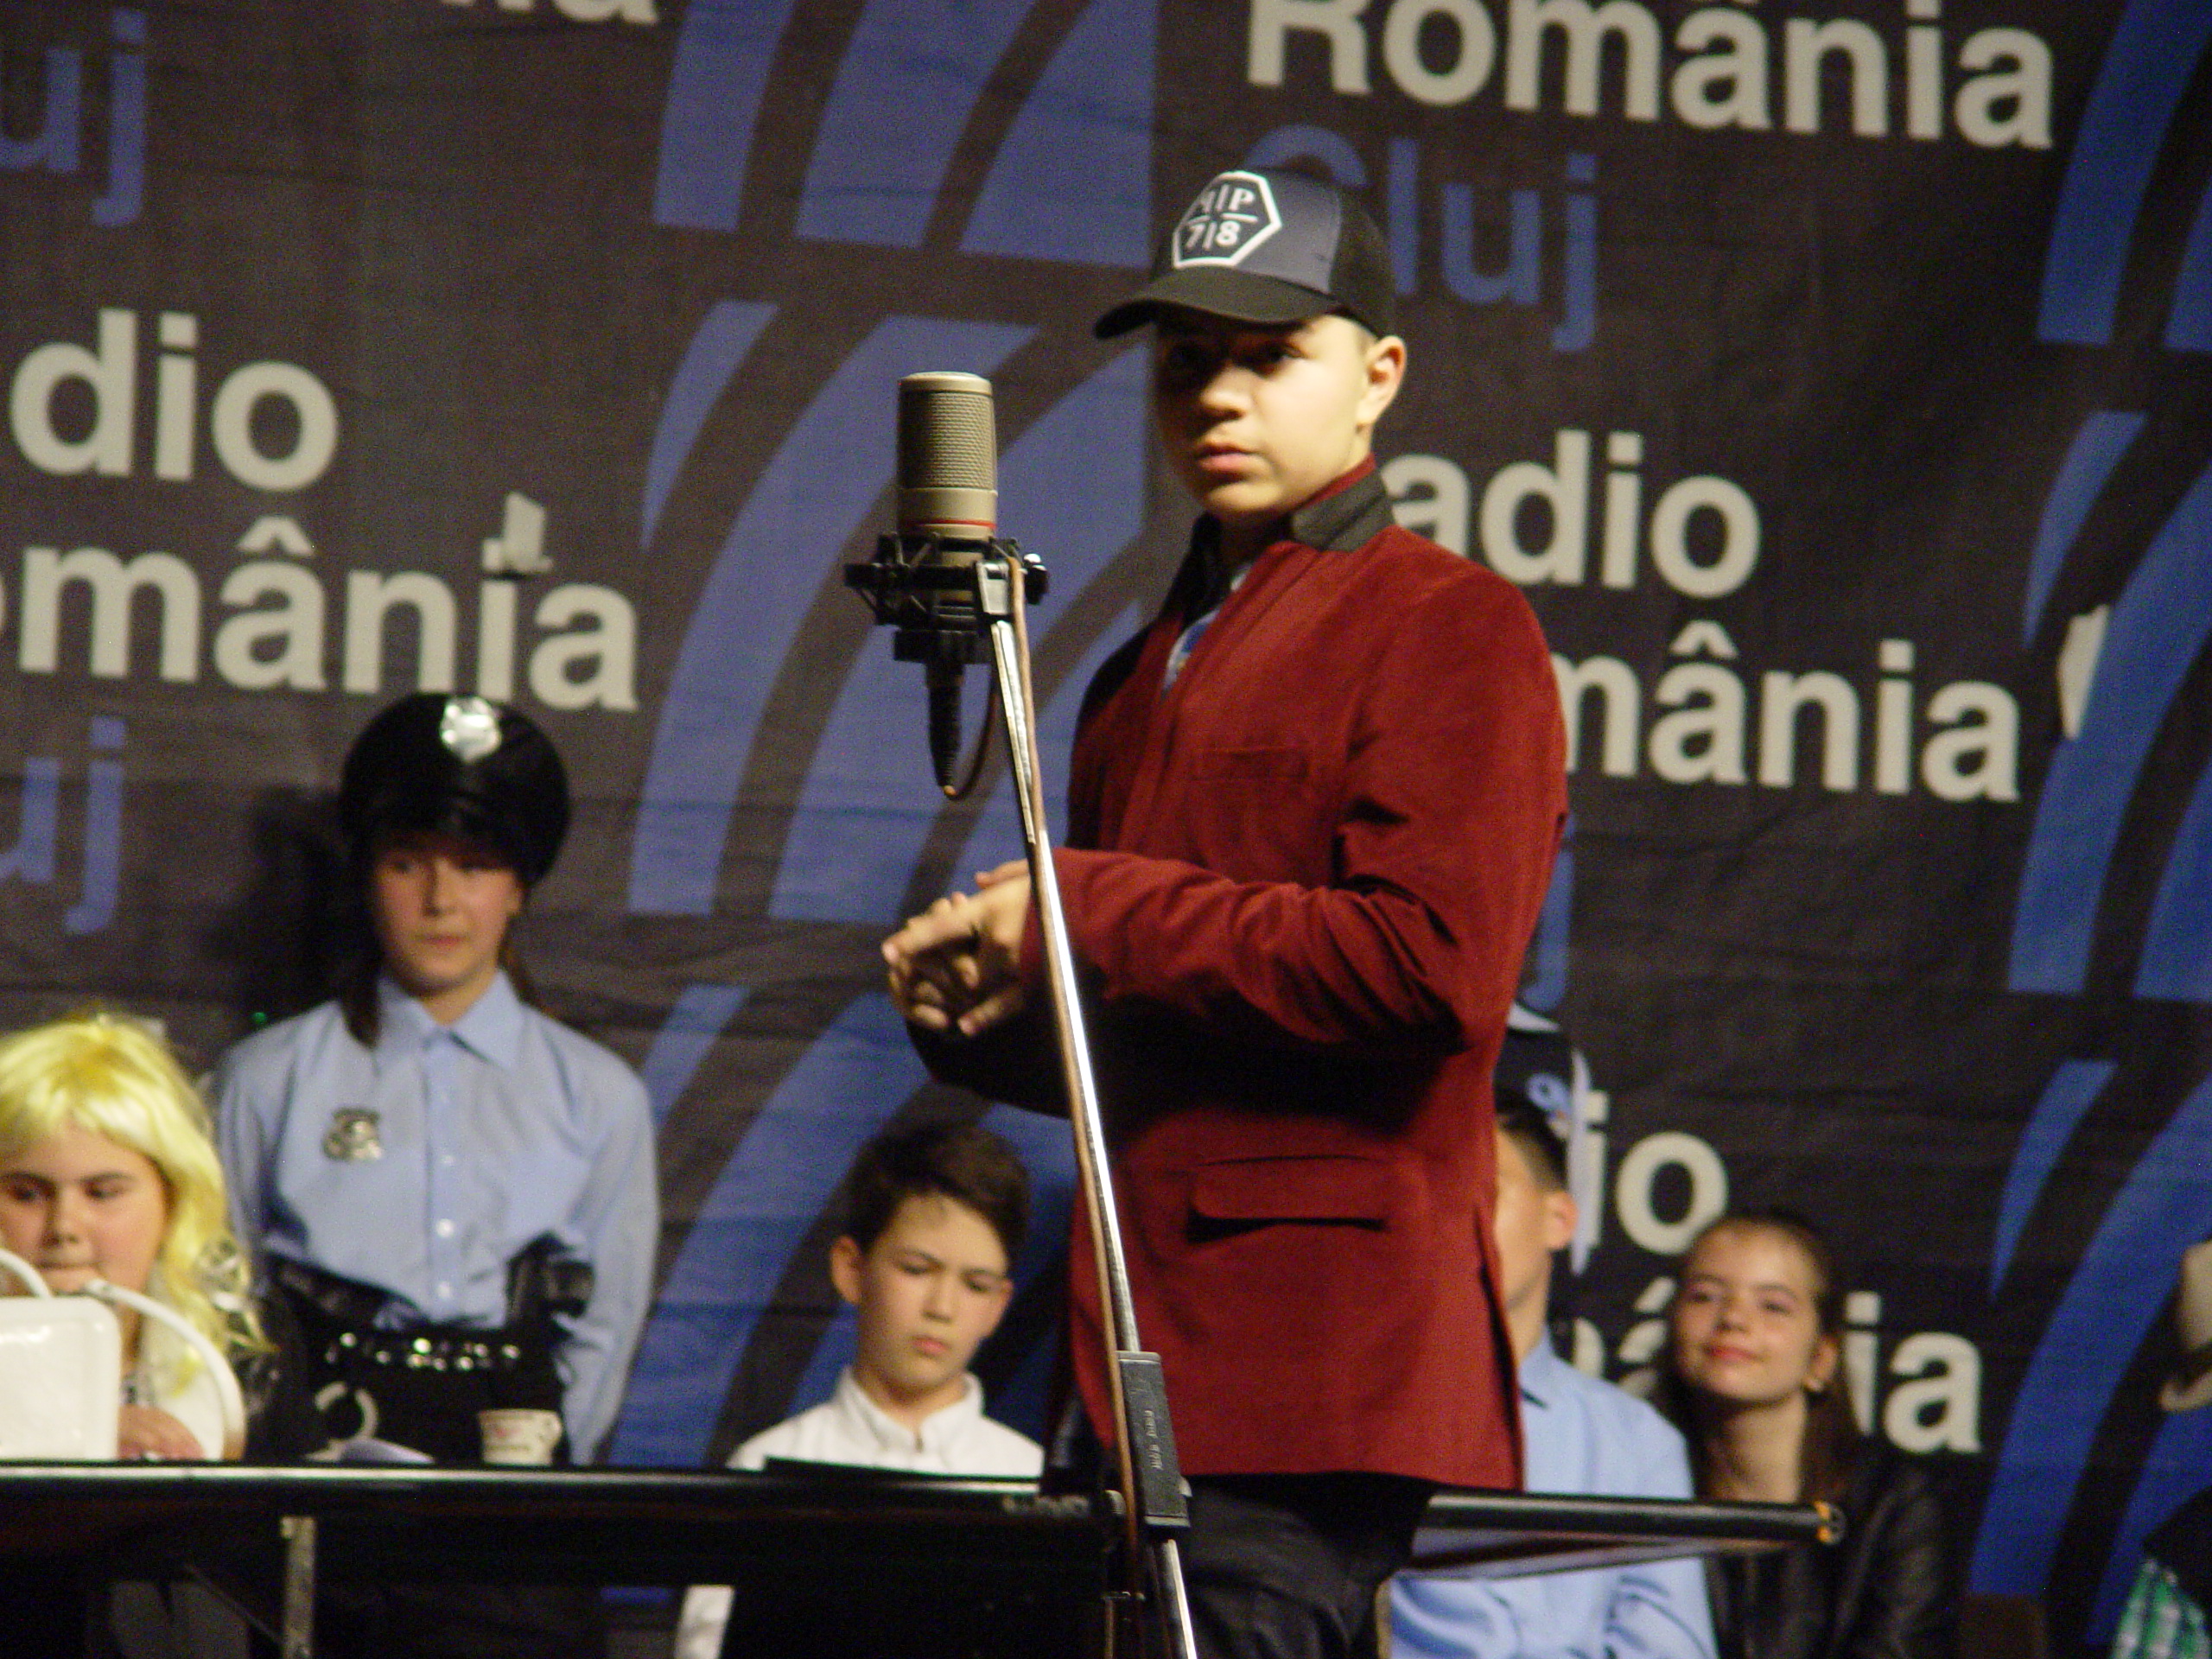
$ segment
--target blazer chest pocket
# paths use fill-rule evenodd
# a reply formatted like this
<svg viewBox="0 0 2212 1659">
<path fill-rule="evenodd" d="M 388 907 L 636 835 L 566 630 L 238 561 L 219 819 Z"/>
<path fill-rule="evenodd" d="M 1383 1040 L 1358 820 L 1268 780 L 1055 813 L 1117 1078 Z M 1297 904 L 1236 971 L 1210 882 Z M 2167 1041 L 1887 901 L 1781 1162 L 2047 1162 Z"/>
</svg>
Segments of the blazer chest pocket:
<svg viewBox="0 0 2212 1659">
<path fill-rule="evenodd" d="M 1195 1237 L 1222 1236 L 1261 1226 L 1289 1223 L 1345 1225 L 1380 1230 L 1386 1225 L 1395 1207 L 1398 1175 L 1393 1166 L 1382 1160 L 1346 1154 L 1226 1159 L 1198 1166 L 1191 1174 L 1192 1232 Z"/>
</svg>

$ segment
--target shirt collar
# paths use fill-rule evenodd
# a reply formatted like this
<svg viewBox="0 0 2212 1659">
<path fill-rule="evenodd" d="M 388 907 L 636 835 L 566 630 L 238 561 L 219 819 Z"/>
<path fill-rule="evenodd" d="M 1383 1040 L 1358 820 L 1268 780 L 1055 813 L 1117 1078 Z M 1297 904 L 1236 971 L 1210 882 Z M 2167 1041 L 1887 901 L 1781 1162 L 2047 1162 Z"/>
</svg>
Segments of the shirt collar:
<svg viewBox="0 0 2212 1659">
<path fill-rule="evenodd" d="M 1542 1408 L 1552 1403 L 1559 1390 L 1565 1363 L 1557 1353 L 1548 1328 L 1519 1367 L 1518 1377 L 1521 1394 L 1526 1402 Z"/>
<path fill-rule="evenodd" d="M 479 1057 L 504 1069 L 511 1069 L 518 1059 L 523 1031 L 524 1009 L 507 976 L 500 969 L 479 999 L 451 1026 L 441 1028 L 423 1006 L 387 976 L 378 976 L 379 1023 L 378 1057 L 387 1058 L 417 1052 L 441 1029 Z"/>
<path fill-rule="evenodd" d="M 1394 521 L 1388 493 L 1370 456 L 1290 515 L 1287 526 L 1293 540 L 1326 551 L 1348 551 L 1358 548 Z"/>
<path fill-rule="evenodd" d="M 1388 493 L 1370 456 L 1357 464 L 1289 515 L 1283 526 L 1287 538 L 1322 551 L 1355 550 L 1395 522 Z M 1170 603 L 1177 613 L 1191 620 L 1217 607 L 1241 574 L 1219 569 L 1220 524 L 1211 514 L 1201 514 L 1193 524 L 1190 547 Z"/>
<path fill-rule="evenodd" d="M 850 1365 L 842 1371 L 834 1398 L 860 1436 L 887 1449 L 911 1453 L 918 1451 L 941 1455 L 982 1414 L 982 1399 L 981 1385 L 972 1373 L 963 1373 L 963 1392 L 960 1399 L 925 1418 L 918 1433 L 886 1414 L 861 1388 Z"/>
</svg>

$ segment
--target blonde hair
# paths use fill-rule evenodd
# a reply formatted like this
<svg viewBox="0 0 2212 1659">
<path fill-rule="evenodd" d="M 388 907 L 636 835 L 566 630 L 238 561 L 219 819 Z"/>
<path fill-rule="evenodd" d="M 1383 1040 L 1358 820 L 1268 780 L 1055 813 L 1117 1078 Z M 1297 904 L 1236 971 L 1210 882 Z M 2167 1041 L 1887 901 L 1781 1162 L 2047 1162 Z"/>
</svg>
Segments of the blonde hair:
<svg viewBox="0 0 2212 1659">
<path fill-rule="evenodd" d="M 228 1224 L 224 1176 L 212 1141 L 207 1105 L 164 1042 L 129 1016 L 98 1012 L 51 1022 L 0 1039 L 0 1158 L 11 1158 L 40 1141 L 73 1127 L 95 1133 L 149 1160 L 163 1179 L 168 1217 L 156 1262 L 159 1297 L 230 1357 L 267 1349 L 248 1302 L 250 1267 Z M 180 1343 L 173 1362 L 181 1382 L 199 1367 L 197 1359 Z"/>
</svg>

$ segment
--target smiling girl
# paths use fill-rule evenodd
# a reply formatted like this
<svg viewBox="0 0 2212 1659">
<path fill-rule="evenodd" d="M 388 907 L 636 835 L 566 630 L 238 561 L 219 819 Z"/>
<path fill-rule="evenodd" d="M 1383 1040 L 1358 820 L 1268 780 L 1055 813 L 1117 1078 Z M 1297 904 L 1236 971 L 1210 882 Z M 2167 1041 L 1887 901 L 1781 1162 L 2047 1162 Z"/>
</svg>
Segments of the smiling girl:
<svg viewBox="0 0 2212 1659">
<path fill-rule="evenodd" d="M 1670 1338 L 1656 1400 L 1688 1439 L 1700 1497 L 1729 1502 L 1832 1503 L 1847 1522 L 1840 1546 L 1715 1560 L 1707 1578 L 1719 1659 L 1948 1659 L 1952 1591 L 1942 1558 L 1942 1517 L 1923 1469 L 1860 1434 L 1841 1363 L 1844 1288 L 1826 1240 L 1806 1221 L 1781 1211 L 1726 1217 L 1706 1228 L 1685 1257 L 1670 1314 Z"/>
</svg>

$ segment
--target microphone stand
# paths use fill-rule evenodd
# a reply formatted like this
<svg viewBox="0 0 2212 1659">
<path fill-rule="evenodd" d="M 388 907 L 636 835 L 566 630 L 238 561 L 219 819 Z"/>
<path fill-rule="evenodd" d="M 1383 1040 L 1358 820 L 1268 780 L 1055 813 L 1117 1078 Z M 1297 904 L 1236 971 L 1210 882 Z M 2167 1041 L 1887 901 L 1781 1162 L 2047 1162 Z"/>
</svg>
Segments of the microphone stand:
<svg viewBox="0 0 2212 1659">
<path fill-rule="evenodd" d="M 1052 1012 L 1070 1111 L 1079 1185 L 1088 1210 L 1104 1327 L 1106 1379 L 1117 1428 L 1115 1446 L 1130 1599 L 1142 1597 L 1142 1567 L 1148 1562 L 1169 1659 L 1197 1659 L 1176 1535 L 1188 1529 L 1189 1516 L 1159 1357 L 1140 1345 L 1101 1113 L 1065 910 L 1052 861 L 1036 736 L 1026 601 L 1032 584 L 1041 596 L 1046 575 L 1040 562 L 1000 538 L 948 558 L 936 536 L 925 537 L 913 554 L 898 535 L 885 535 L 872 562 L 847 566 L 846 582 L 867 596 L 878 622 L 898 626 L 893 655 L 902 660 L 976 660 L 976 630 L 988 642 L 1042 936 Z"/>
</svg>

